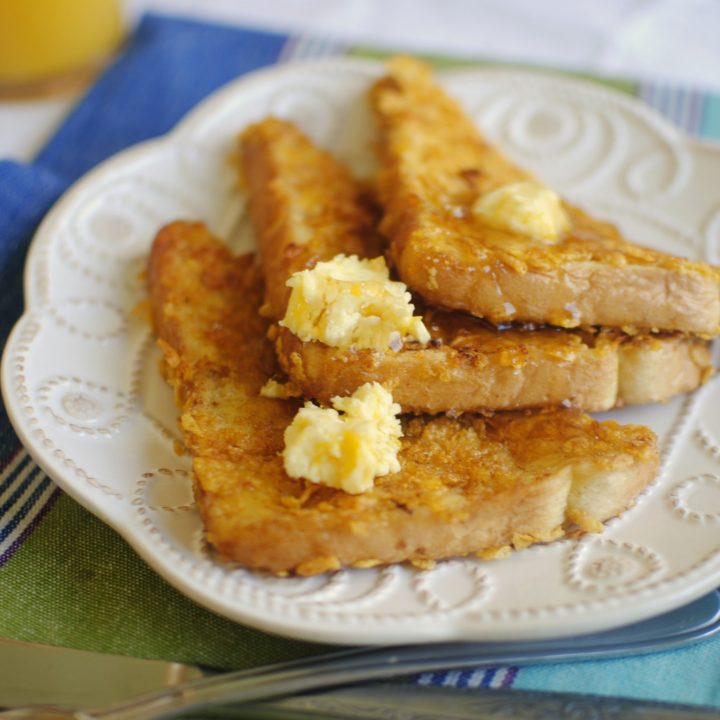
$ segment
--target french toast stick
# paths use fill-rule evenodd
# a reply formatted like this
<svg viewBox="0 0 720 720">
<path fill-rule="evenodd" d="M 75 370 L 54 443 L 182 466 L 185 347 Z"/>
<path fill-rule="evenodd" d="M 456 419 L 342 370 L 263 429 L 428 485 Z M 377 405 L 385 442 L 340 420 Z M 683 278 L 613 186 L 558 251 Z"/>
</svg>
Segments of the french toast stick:
<svg viewBox="0 0 720 720">
<path fill-rule="evenodd" d="M 258 314 L 262 296 L 261 275 L 251 256 L 236 257 L 200 223 L 175 222 L 159 231 L 151 250 L 148 275 L 154 323 L 164 355 L 163 366 L 180 408 L 182 433 L 193 458 L 194 492 L 209 543 L 221 559 L 276 573 L 315 574 L 347 566 L 361 567 L 405 561 L 423 566 L 437 559 L 461 555 L 494 556 L 506 550 L 558 538 L 570 527 L 596 531 L 604 520 L 625 510 L 655 475 L 659 459 L 654 434 L 647 428 L 595 420 L 573 409 L 499 414 L 492 418 L 468 415 L 461 418 L 404 417 L 400 472 L 375 479 L 375 488 L 358 496 L 286 476 L 280 454 L 284 432 L 300 402 L 259 397 L 260 386 L 277 370 L 275 354 L 266 334 L 269 321 Z"/>
<path fill-rule="evenodd" d="M 720 329 L 720 270 L 709 265 L 676 257 L 628 242 L 614 225 L 597 220 L 567 201 L 562 203 L 569 220 L 569 230 L 551 245 L 521 233 L 499 229 L 472 210 L 477 200 L 495 189 L 534 178 L 499 152 L 482 135 L 457 102 L 435 83 L 427 66 L 412 58 L 398 57 L 389 63 L 387 74 L 371 87 L 370 99 L 379 130 L 380 194 L 385 210 L 382 227 L 390 240 L 390 254 L 401 280 L 431 304 L 465 311 L 498 324 L 513 321 L 551 324 L 564 327 L 593 326 L 679 331 L 710 336 Z"/>
<path fill-rule="evenodd" d="M 365 382 L 377 381 L 386 387 L 405 411 L 419 413 L 483 411 L 566 405 L 596 412 L 625 404 L 661 401 L 697 387 L 712 372 L 708 342 L 687 335 L 629 336 L 619 332 L 508 328 L 500 330 L 466 314 L 421 306 L 420 310 L 432 339 L 427 347 L 407 342 L 399 352 L 364 349 L 349 350 L 331 347 L 319 342 L 303 342 L 285 327 L 273 329 L 281 367 L 304 394 L 327 404 L 332 396 L 349 394 Z M 241 137 L 239 155 L 266 286 L 267 311 L 275 321 L 284 316 L 290 291 L 285 283 L 292 274 L 342 253 L 370 257 L 381 252 L 384 246 L 374 230 L 373 209 L 361 187 L 339 163 L 288 122 L 270 118 L 249 127 Z"/>
<path fill-rule="evenodd" d="M 262 243 L 257 249 L 266 282 L 264 311 L 277 321 L 283 317 L 291 292 L 284 282 L 293 271 L 313 267 L 318 260 L 344 253 L 348 255 L 382 254 L 381 240 L 375 231 L 377 208 L 369 191 L 354 180 L 347 169 L 329 154 L 317 148 L 291 123 L 275 118 L 269 118 L 245 131 L 238 149 L 238 165 L 252 170 L 251 174 L 239 173 L 242 186 L 247 185 L 250 194 L 250 210 L 254 228 L 263 228 Z M 264 197 L 257 197 L 256 189 L 265 193 Z M 291 238 L 288 234 L 288 228 L 295 229 Z"/>
</svg>

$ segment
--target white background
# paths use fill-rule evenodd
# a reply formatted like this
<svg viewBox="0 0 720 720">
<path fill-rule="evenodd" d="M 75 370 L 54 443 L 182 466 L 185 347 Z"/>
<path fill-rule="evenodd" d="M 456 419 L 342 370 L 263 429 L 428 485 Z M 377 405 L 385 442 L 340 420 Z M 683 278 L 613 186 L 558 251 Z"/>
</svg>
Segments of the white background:
<svg viewBox="0 0 720 720">
<path fill-rule="evenodd" d="M 124 0 L 130 27 L 144 11 L 171 13 L 222 22 L 317 34 L 386 47 L 536 64 L 635 78 L 647 78 L 720 91 L 720 0 Z M 30 160 L 76 101 L 78 93 L 36 101 L 0 101 L 0 157 Z"/>
</svg>

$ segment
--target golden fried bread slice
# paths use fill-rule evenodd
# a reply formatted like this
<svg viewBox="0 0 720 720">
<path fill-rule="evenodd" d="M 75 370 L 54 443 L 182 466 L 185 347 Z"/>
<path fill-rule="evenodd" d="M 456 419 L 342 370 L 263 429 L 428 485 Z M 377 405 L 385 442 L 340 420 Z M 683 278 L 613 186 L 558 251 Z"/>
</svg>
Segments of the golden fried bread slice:
<svg viewBox="0 0 720 720">
<path fill-rule="evenodd" d="M 247 453 L 273 454 L 282 449 L 282 437 L 273 432 L 261 432 L 263 426 L 273 429 L 289 423 L 296 409 L 292 403 L 271 403 L 258 396 L 258 388 L 278 369 L 275 357 L 265 351 L 267 324 L 256 312 L 262 296 L 262 287 L 254 256 L 233 258 L 225 246 L 210 236 L 205 226 L 199 223 L 176 222 L 163 228 L 154 241 L 149 263 L 149 279 L 154 323 L 164 355 L 164 373 L 175 390 L 177 403 L 183 410 L 180 421 L 185 443 L 194 456 L 242 457 Z"/>
<path fill-rule="evenodd" d="M 386 387 L 405 411 L 433 413 L 525 408 L 565 404 L 591 411 L 606 410 L 617 405 L 663 400 L 698 386 L 711 370 L 707 341 L 689 337 L 632 339 L 620 333 L 567 331 L 549 328 L 530 330 L 511 328 L 498 330 L 464 313 L 420 308 L 432 340 L 428 346 L 407 342 L 399 352 L 330 347 L 320 342 L 304 342 L 286 328 L 275 330 L 276 348 L 283 369 L 302 392 L 327 404 L 332 396 L 349 394 L 365 382 L 377 381 Z M 347 172 L 289 122 L 269 119 L 249 127 L 241 137 L 240 156 L 267 290 L 266 298 L 274 320 L 284 316 L 289 292 L 286 283 L 291 275 L 318 261 L 331 260 L 338 252 L 370 257 L 382 247 L 374 231 L 371 206 Z M 643 360 L 650 359 L 653 372 L 643 371 Z M 323 208 L 322 214 L 307 214 L 307 207 Z M 632 348 L 632 362 L 625 367 L 628 348 Z"/>
<path fill-rule="evenodd" d="M 269 117 L 261 123 L 249 127 L 242 137 L 240 163 L 253 169 L 248 181 L 251 187 L 250 210 L 254 226 L 263 228 L 263 245 L 257 248 L 265 277 L 287 278 L 292 272 L 313 266 L 321 256 L 331 257 L 339 253 L 358 254 L 375 249 L 380 254 L 380 245 L 375 231 L 376 211 L 368 192 L 353 179 L 349 172 L 328 153 L 316 148 L 292 123 Z M 266 285 L 266 312 L 277 321 L 283 317 L 290 292 L 283 281 Z M 288 238 L 287 227 L 295 228 L 292 238 Z M 262 188 L 263 197 L 258 197 L 253 188 Z"/>
<path fill-rule="evenodd" d="M 498 324 L 510 321 L 544 323 L 567 327 L 595 325 L 681 331 L 709 335 L 717 333 L 720 326 L 720 272 L 711 266 L 668 255 L 627 242 L 613 224 L 599 221 L 566 201 L 552 211 L 565 215 L 553 242 L 488 221 L 503 203 L 497 191 L 534 181 L 530 174 L 517 167 L 486 141 L 458 104 L 433 82 L 429 69 L 418 61 L 400 56 L 390 63 L 388 73 L 371 88 L 370 97 L 379 130 L 380 192 L 385 211 L 382 228 L 391 240 L 391 256 L 401 279 L 430 303 L 469 312 Z M 524 222 L 522 214 L 534 211 L 520 203 L 515 210 L 507 203 L 503 211 L 516 213 L 512 220 Z"/>
<path fill-rule="evenodd" d="M 646 428 L 598 422 L 574 410 L 509 413 L 491 418 L 467 416 L 460 419 L 413 417 L 405 420 L 399 472 L 376 479 L 374 489 L 358 496 L 286 476 L 280 454 L 284 432 L 298 406 L 296 401 L 258 397 L 259 390 L 276 363 L 272 346 L 266 338 L 266 321 L 259 318 L 260 274 L 250 257 L 236 258 L 200 224 L 174 223 L 159 232 L 151 252 L 149 278 L 154 321 L 165 355 L 165 370 L 180 405 L 183 434 L 192 453 L 195 494 L 209 542 L 221 558 L 278 573 L 313 574 L 345 566 L 363 567 L 406 560 L 420 564 L 455 555 L 495 555 L 504 549 L 552 540 L 577 523 L 583 529 L 597 529 L 602 521 L 623 511 L 656 473 L 658 457 L 654 434 Z M 597 506 L 585 502 L 591 492 L 602 499 Z"/>
<path fill-rule="evenodd" d="M 696 337 L 676 334 L 654 337 L 645 334 L 633 337 L 611 332 L 585 333 L 546 328 L 531 330 L 516 328 L 497 330 L 463 315 L 431 309 L 422 314 L 432 338 L 430 348 L 410 344 L 397 353 L 362 349 L 349 352 L 317 342 L 303 342 L 284 327 L 272 332 L 282 369 L 302 393 L 327 405 L 333 396 L 349 394 L 366 382 L 382 383 L 406 412 L 427 413 L 499 410 L 564 405 L 595 413 L 624 405 L 663 402 L 678 394 L 696 389 L 713 373 L 708 342 Z"/>
</svg>

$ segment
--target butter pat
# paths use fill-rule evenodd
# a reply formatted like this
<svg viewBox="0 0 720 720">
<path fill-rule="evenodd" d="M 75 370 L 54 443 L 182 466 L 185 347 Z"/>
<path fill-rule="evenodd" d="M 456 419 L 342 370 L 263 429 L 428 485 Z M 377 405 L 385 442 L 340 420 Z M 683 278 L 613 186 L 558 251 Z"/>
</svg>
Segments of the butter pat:
<svg viewBox="0 0 720 720">
<path fill-rule="evenodd" d="M 320 408 L 309 401 L 300 409 L 284 434 L 285 448 L 283 452 L 284 467 L 289 476 L 305 479 L 354 494 L 362 493 L 372 488 L 376 477 L 399 471 L 400 465 L 397 456 L 401 444 L 402 430 L 398 415 L 401 409 L 387 390 L 377 383 L 366 383 L 357 389 L 350 397 L 332 397 L 333 408 Z"/>
<path fill-rule="evenodd" d="M 535 182 L 517 182 L 502 186 L 478 198 L 473 207 L 474 214 L 490 225 L 499 229 L 517 233 L 551 244 L 557 242 L 563 234 L 568 231 L 570 223 L 559 197 L 553 190 Z"/>
<path fill-rule="evenodd" d="M 429 342 L 430 336 L 420 317 L 413 315 L 414 308 L 404 283 L 391 281 L 384 258 L 360 259 L 356 256 L 339 255 L 329 261 L 319 263 L 312 269 L 294 273 L 287 283 L 292 289 L 285 317 L 280 323 L 304 341 L 320 341 L 330 346 L 342 348 L 400 349 L 405 340 L 415 340 L 423 344 Z"/>
</svg>

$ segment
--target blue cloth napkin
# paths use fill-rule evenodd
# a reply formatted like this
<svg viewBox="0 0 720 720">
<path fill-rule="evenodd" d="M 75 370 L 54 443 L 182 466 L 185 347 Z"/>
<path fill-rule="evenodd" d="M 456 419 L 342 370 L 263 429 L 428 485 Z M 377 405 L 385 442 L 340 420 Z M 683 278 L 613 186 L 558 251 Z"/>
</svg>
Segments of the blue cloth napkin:
<svg viewBox="0 0 720 720">
<path fill-rule="evenodd" d="M 59 196 L 75 180 L 99 162 L 127 146 L 167 132 L 196 103 L 222 84 L 248 71 L 292 57 L 358 51 L 328 42 L 150 15 L 144 18 L 118 60 L 103 74 L 30 166 L 7 161 L 0 162 L 0 326 L 3 344 L 22 307 L 22 270 L 27 247 L 40 220 Z M 623 660 L 431 674 L 418 678 L 423 683 L 463 686 L 501 687 L 608 694 L 711 705 L 720 708 L 720 637 L 685 649 Z M 689 131 L 709 137 L 720 136 L 719 98 L 684 89 L 630 84 L 629 89 Z M 17 551 L 43 517 L 42 503 L 29 501 L 21 508 L 10 503 L 0 504 L 0 563 Z M 9 425 L 4 406 L 0 415 L 0 492 L 12 486 L 20 444 Z M 15 533 L 13 542 L 3 549 L 3 532 Z"/>
</svg>

